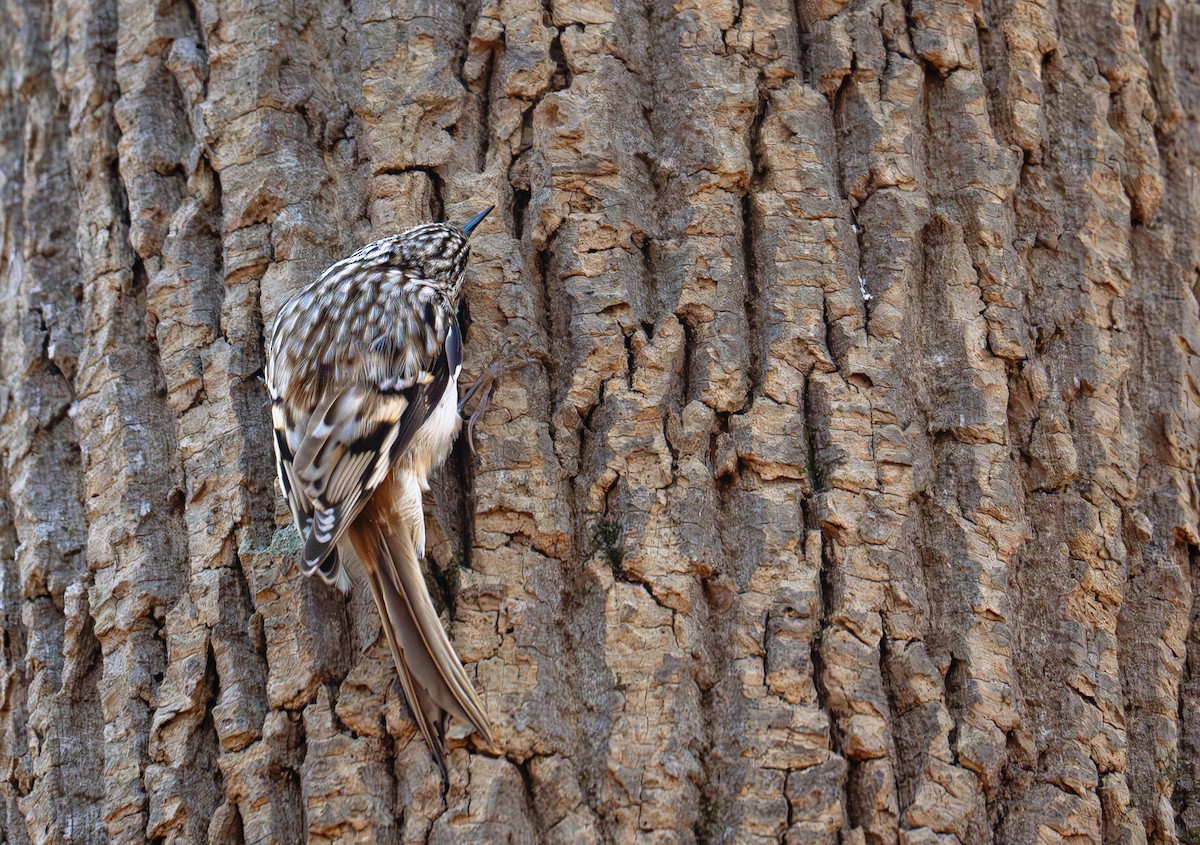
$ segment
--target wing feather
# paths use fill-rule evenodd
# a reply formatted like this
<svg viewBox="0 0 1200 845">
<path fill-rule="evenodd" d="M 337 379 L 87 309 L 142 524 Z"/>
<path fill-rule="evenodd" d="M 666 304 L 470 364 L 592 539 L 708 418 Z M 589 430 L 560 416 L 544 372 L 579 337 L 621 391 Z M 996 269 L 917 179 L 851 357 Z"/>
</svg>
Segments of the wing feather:
<svg viewBox="0 0 1200 845">
<path fill-rule="evenodd" d="M 301 564 L 308 575 L 316 571 L 328 580 L 337 568 L 322 566 L 348 528 L 436 406 L 450 381 L 450 356 L 461 361 L 461 351 L 443 346 L 438 354 L 417 372 L 397 381 L 393 376 L 385 388 L 377 378 L 330 387 L 332 392 L 319 398 L 305 424 L 291 424 L 285 407 L 273 412 L 280 483 L 305 542 Z M 380 375 L 386 370 L 377 363 L 369 370 Z M 393 350 L 392 361 L 404 358 Z"/>
</svg>

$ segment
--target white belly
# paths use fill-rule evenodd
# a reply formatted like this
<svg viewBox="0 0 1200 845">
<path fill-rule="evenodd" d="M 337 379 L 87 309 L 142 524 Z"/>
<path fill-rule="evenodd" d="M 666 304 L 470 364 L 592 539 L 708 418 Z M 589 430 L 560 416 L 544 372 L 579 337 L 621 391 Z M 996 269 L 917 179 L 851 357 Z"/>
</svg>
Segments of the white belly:
<svg viewBox="0 0 1200 845">
<path fill-rule="evenodd" d="M 449 380 L 439 403 L 416 434 L 404 457 L 399 461 L 400 467 L 412 472 L 423 489 L 428 489 L 428 475 L 444 462 L 451 452 L 454 440 L 460 429 L 462 421 L 458 409 L 457 372 Z"/>
</svg>

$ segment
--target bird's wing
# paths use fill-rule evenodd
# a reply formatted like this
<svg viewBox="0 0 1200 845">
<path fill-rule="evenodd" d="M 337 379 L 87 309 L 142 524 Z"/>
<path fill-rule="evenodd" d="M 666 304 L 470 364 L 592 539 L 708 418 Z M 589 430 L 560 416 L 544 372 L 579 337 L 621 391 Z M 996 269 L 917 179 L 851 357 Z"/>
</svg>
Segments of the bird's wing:
<svg viewBox="0 0 1200 845">
<path fill-rule="evenodd" d="M 462 359 L 454 320 L 431 319 L 433 314 L 421 314 L 411 335 L 382 334 L 326 373 L 320 348 L 291 350 L 286 343 L 272 342 L 272 365 L 269 377 L 279 482 L 305 544 L 301 560 L 305 574 L 317 573 L 328 582 L 339 580 L 340 570 L 333 553 L 337 542 L 390 470 L 439 401 L 450 380 L 452 358 Z"/>
</svg>

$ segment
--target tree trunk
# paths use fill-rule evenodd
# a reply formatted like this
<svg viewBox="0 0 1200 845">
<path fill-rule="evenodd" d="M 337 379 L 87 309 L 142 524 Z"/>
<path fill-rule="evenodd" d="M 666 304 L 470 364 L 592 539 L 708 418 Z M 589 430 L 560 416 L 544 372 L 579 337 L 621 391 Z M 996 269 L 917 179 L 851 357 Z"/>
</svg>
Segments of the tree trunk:
<svg viewBox="0 0 1200 845">
<path fill-rule="evenodd" d="M 6 843 L 192 842 L 835 843 L 1192 843 L 1200 841 L 1200 306 L 1200 8 L 1194 0 L 797 0 L 466 1 L 228 2 L 221 0 L 4 0 L 0 23 L 0 308 L 0 561 L 0 837 Z M 264 335 L 283 300 L 361 244 L 431 218 L 462 221 L 492 202 L 499 206 L 472 241 L 465 383 L 509 351 L 532 362 L 500 378 L 469 452 L 461 442 L 428 500 L 430 585 L 498 732 L 495 748 L 453 728 L 448 791 L 409 716 L 366 589 L 343 595 L 298 573 L 298 541 L 275 485 L 263 375 Z"/>
</svg>

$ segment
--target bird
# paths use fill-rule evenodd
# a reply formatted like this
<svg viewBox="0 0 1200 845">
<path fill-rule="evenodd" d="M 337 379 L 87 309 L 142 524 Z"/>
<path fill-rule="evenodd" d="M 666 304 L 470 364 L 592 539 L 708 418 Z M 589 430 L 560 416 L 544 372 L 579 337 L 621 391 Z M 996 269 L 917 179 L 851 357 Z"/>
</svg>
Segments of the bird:
<svg viewBox="0 0 1200 845">
<path fill-rule="evenodd" d="M 422 492 L 429 489 L 429 474 L 446 460 L 461 426 L 457 387 L 463 359 L 463 339 L 457 316 L 469 254 L 468 238 L 495 206 L 488 207 L 460 229 L 443 223 L 429 223 L 369 244 L 333 265 L 279 308 L 268 347 L 265 379 L 270 399 L 278 482 L 303 543 L 301 570 L 347 592 L 352 584 L 346 564 L 357 559 L 373 597 L 409 708 L 445 779 L 444 731 L 447 713 L 466 721 L 492 746 L 494 737 L 488 715 L 440 621 L 425 584 L 420 562 L 424 558 L 425 532 Z"/>
</svg>

